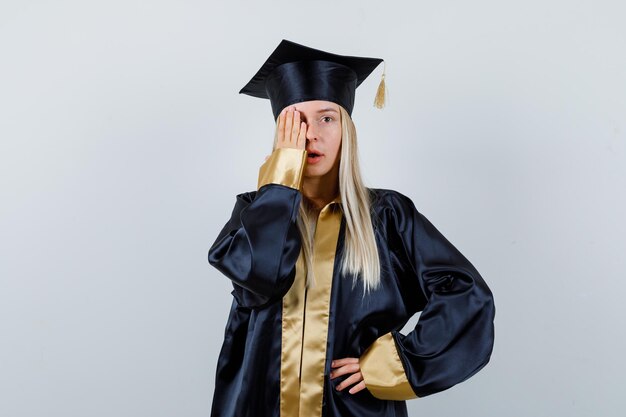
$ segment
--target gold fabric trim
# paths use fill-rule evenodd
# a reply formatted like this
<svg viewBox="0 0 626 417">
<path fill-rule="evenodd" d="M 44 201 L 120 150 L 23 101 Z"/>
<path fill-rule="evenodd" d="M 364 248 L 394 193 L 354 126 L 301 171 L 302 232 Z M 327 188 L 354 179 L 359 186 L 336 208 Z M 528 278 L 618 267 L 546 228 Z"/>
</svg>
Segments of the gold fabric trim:
<svg viewBox="0 0 626 417">
<path fill-rule="evenodd" d="M 305 291 L 304 260 L 301 252 L 296 264 L 296 273 L 294 282 L 288 292 L 283 298 L 281 359 L 280 386 L 280 417 L 299 417 L 300 377 L 300 372 L 302 349 L 304 310 L 305 301 L 304 299 Z"/>
<path fill-rule="evenodd" d="M 334 205 L 340 202 L 340 195 L 321 210 L 318 219 L 314 236 L 314 258 L 313 265 L 316 282 L 314 287 L 306 289 L 302 251 L 296 263 L 296 275 L 293 284 L 283 299 L 281 361 L 280 417 L 306 417 L 321 416 L 328 330 L 330 300 L 335 256 L 342 216 L 342 212 Z"/>
<path fill-rule="evenodd" d="M 306 149 L 288 148 L 276 148 L 265 162 L 260 167 L 259 172 L 257 190 L 269 183 L 281 184 L 292 188 L 301 189 L 303 173 L 307 155 Z"/>
<path fill-rule="evenodd" d="M 367 348 L 360 358 L 359 363 L 366 387 L 374 397 L 385 400 L 406 400 L 418 397 L 413 390 L 406 376 L 405 371 L 398 353 L 396 345 L 391 332 L 389 332 L 375 340 L 373 344 Z"/>
</svg>

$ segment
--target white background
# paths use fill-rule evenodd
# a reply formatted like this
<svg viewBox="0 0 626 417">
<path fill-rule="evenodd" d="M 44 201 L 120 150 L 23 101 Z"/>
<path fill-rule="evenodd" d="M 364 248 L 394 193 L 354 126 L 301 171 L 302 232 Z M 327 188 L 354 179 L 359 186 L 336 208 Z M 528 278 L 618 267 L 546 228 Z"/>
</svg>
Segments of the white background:
<svg viewBox="0 0 626 417">
<path fill-rule="evenodd" d="M 217 358 L 231 300 L 231 283 L 207 262 L 207 251 L 230 214 L 237 193 L 255 189 L 259 166 L 272 147 L 274 128 L 269 101 L 238 94 L 282 39 L 345 55 L 385 58 L 388 104 L 382 111 L 372 106 L 383 64 L 358 88 L 353 118 L 357 127 L 362 167 L 367 186 L 400 190 L 472 261 L 493 290 L 496 303 L 496 343 L 491 362 L 473 378 L 442 393 L 408 402 L 410 416 L 622 416 L 625 336 L 626 133 L 626 7 L 623 2 L 570 0 L 393 2 L 369 1 L 264 2 L 152 1 L 0 1 L 0 415 L 8 417 L 196 417 L 209 416 Z"/>
</svg>

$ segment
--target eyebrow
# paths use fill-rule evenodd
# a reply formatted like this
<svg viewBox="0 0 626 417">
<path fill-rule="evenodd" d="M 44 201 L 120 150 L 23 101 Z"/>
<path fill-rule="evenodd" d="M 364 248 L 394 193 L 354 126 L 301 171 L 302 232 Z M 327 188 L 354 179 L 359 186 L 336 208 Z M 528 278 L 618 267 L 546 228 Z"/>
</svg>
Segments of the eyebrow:
<svg viewBox="0 0 626 417">
<path fill-rule="evenodd" d="M 318 115 L 319 113 L 328 112 L 333 112 L 337 113 L 337 111 L 335 109 L 331 108 L 324 108 L 317 111 Z"/>
</svg>

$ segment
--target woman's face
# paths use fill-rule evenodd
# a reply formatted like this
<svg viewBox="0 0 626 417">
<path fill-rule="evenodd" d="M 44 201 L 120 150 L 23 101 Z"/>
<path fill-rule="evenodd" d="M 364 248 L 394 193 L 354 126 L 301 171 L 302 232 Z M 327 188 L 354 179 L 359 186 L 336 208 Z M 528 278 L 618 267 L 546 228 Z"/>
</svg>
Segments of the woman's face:
<svg viewBox="0 0 626 417">
<path fill-rule="evenodd" d="M 295 109 L 299 111 L 301 120 L 305 122 L 307 127 L 306 139 L 307 161 L 304 177 L 319 177 L 327 174 L 334 168 L 338 171 L 340 156 L 340 149 L 342 134 L 339 105 L 333 102 L 320 100 L 313 100 L 294 104 Z"/>
</svg>

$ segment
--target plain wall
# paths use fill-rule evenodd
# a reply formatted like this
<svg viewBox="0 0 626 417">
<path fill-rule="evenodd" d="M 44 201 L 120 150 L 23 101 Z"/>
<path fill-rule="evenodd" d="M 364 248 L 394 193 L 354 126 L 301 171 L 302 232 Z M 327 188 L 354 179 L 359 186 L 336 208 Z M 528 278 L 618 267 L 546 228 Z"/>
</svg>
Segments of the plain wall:
<svg viewBox="0 0 626 417">
<path fill-rule="evenodd" d="M 496 304 L 496 343 L 490 364 L 471 379 L 435 396 L 408 401 L 410 416 L 622 416 L 625 338 L 626 234 L 626 68 L 624 2 L 571 0 L 394 2 L 366 1 L 271 2 L 145 1 L 1 1 L 0 12 L 0 415 L 10 417 L 200 417 L 209 415 L 217 360 L 231 300 L 231 282 L 207 263 L 207 251 L 231 213 L 237 193 L 256 189 L 258 169 L 272 146 L 274 128 L 269 101 L 237 94 L 283 38 L 339 54 L 385 58 L 388 104 L 382 111 L 372 106 L 383 64 L 357 89 L 354 113 L 364 178 L 370 187 L 393 188 L 410 196 L 423 214 L 472 261 L 494 292 Z"/>
</svg>

